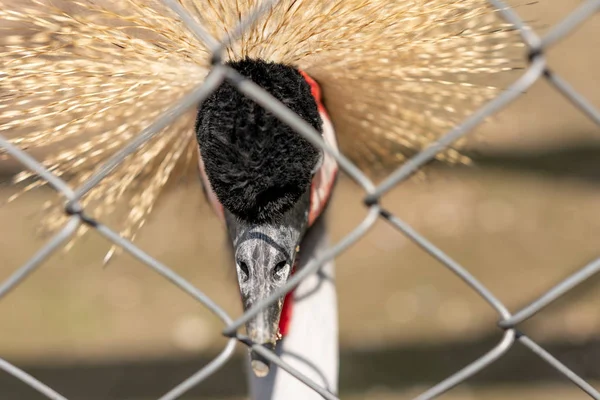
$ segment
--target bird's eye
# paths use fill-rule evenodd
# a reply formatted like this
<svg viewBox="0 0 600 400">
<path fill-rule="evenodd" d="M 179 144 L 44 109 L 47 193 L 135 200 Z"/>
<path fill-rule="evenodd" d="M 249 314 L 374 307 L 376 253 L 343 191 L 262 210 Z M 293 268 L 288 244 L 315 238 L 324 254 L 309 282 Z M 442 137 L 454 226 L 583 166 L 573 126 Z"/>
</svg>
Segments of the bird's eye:
<svg viewBox="0 0 600 400">
<path fill-rule="evenodd" d="M 241 261 L 238 261 L 238 266 L 241 273 L 240 272 L 240 277 L 242 282 L 246 282 L 249 278 L 249 270 L 248 266 L 245 262 Z"/>
<path fill-rule="evenodd" d="M 273 276 L 276 280 L 280 280 L 283 279 L 283 272 L 285 268 L 287 265 L 287 261 L 284 260 L 275 265 L 273 269 Z"/>
</svg>

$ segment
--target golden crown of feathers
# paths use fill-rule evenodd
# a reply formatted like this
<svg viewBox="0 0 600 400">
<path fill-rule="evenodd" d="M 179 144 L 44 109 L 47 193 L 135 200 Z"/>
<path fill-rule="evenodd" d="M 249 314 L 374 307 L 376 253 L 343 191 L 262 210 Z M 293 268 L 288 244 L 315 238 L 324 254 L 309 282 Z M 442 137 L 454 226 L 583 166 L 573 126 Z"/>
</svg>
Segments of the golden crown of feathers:
<svg viewBox="0 0 600 400">
<path fill-rule="evenodd" d="M 498 92 L 485 84 L 489 75 L 513 69 L 511 50 L 519 45 L 518 36 L 484 0 L 281 0 L 269 8 L 256 22 L 226 49 L 226 61 L 249 57 L 295 65 L 320 82 L 342 152 L 361 167 L 372 171 L 387 170 L 429 144 Z M 187 28 L 177 15 L 158 0 L 0 0 L 0 133 L 25 150 L 42 150 L 44 166 L 76 187 L 93 174 L 105 160 L 205 78 L 210 69 L 211 53 Z M 120 221 L 120 233 L 131 240 L 144 223 L 168 181 L 195 164 L 196 146 L 194 127 L 195 110 L 182 117 L 125 160 L 118 169 L 89 192 L 82 203 L 95 217 L 109 216 L 121 203 L 128 204 L 128 216 Z M 260 0 L 179 0 L 182 6 L 215 37 L 226 36 L 257 6 Z M 65 223 L 60 202 L 49 202 L 44 209 L 44 228 L 54 230 Z M 13 182 L 23 184 L 21 191 L 8 200 L 47 183 L 26 170 L 16 175 Z M 455 163 L 468 162 L 454 147 L 438 155 L 439 160 Z"/>
</svg>

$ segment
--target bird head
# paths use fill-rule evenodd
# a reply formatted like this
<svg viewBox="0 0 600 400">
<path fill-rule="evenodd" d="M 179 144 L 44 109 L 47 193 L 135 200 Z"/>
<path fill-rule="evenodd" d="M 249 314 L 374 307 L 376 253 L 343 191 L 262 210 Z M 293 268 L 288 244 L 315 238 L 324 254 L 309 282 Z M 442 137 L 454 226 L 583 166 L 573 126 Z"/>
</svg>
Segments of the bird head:
<svg viewBox="0 0 600 400">
<path fill-rule="evenodd" d="M 323 157 L 322 153 L 291 128 L 229 84 L 224 83 L 200 105 L 196 125 L 201 161 L 212 191 L 220 203 L 234 253 L 239 286 L 244 309 L 248 309 L 286 283 L 292 272 L 298 247 L 307 228 L 310 206 L 311 183 Z M 318 131 L 322 132 L 322 121 L 309 85 L 298 70 L 290 66 L 256 60 L 245 59 L 228 65 L 256 83 L 300 116 Z M 276 344 L 284 297 L 265 309 L 246 325 L 247 334 L 253 342 L 271 347 Z"/>
</svg>

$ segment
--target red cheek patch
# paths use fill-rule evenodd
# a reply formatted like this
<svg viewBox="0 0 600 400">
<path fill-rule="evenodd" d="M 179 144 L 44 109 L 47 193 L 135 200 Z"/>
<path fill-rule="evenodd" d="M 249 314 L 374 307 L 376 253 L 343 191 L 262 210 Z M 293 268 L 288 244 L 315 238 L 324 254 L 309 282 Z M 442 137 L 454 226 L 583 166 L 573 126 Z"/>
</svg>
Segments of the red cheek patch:
<svg viewBox="0 0 600 400">
<path fill-rule="evenodd" d="M 279 324 L 279 332 L 282 337 L 285 337 L 289 331 L 292 315 L 294 296 L 294 289 L 286 294 L 284 301 L 280 319 Z M 292 270 L 292 275 L 295 273 L 297 261 L 296 261 Z"/>
</svg>

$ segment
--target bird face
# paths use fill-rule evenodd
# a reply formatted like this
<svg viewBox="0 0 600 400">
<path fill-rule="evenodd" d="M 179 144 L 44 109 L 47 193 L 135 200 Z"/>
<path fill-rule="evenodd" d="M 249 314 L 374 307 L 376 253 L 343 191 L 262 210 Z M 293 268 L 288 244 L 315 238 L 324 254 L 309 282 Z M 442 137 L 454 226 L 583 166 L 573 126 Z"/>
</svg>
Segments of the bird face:
<svg viewBox="0 0 600 400">
<path fill-rule="evenodd" d="M 307 226 L 309 206 L 309 191 L 307 191 L 293 207 L 276 220 L 262 223 L 251 223 L 241 220 L 225 209 L 224 214 L 233 249 L 236 268 L 242 303 L 245 310 L 249 309 L 259 301 L 268 297 L 275 291 L 286 283 L 292 272 L 298 248 Z M 246 331 L 252 341 L 273 348 L 279 336 L 279 323 L 284 299 L 280 297 L 278 301 L 264 309 L 253 319 L 246 324 Z M 260 375 L 268 371 L 268 366 L 256 358 L 252 363 L 256 373 Z"/>
<path fill-rule="evenodd" d="M 247 310 L 285 284 L 292 272 L 297 249 L 307 228 L 311 198 L 311 183 L 324 155 L 299 134 L 225 82 L 199 106 L 196 129 L 201 159 L 201 165 L 210 186 L 209 190 L 222 209 L 233 250 L 243 308 Z M 290 66 L 249 59 L 229 64 L 234 68 L 266 90 L 313 126 L 318 132 L 322 132 L 323 123 L 309 85 L 298 70 Z M 278 329 L 284 298 L 263 310 L 246 325 L 248 335 L 253 342 L 273 347 L 279 335 Z M 256 375 L 264 375 L 268 370 L 267 364 L 253 360 Z"/>
</svg>

